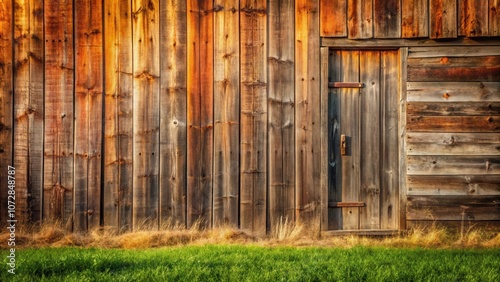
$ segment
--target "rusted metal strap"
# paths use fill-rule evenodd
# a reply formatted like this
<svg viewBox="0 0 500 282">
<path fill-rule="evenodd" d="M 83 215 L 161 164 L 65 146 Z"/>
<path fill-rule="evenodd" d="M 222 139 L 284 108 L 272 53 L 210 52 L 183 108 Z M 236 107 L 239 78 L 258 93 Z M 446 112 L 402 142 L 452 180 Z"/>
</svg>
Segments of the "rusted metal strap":
<svg viewBox="0 0 500 282">
<path fill-rule="evenodd" d="M 328 85 L 329 88 L 363 88 L 364 86 L 364 84 L 359 82 L 329 82 Z"/>
</svg>

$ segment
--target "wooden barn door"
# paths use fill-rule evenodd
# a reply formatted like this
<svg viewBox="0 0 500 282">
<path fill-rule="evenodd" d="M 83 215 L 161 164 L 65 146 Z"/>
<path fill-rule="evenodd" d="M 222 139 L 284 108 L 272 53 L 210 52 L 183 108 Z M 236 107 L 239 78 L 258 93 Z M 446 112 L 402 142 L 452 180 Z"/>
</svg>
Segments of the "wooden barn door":
<svg viewBox="0 0 500 282">
<path fill-rule="evenodd" d="M 333 230 L 390 230 L 397 229 L 398 203 L 398 166 L 398 105 L 397 101 L 399 85 L 398 65 L 399 61 L 398 51 L 379 51 L 339 50 L 330 52 L 329 61 L 329 177 L 329 192 L 328 227 Z"/>
</svg>

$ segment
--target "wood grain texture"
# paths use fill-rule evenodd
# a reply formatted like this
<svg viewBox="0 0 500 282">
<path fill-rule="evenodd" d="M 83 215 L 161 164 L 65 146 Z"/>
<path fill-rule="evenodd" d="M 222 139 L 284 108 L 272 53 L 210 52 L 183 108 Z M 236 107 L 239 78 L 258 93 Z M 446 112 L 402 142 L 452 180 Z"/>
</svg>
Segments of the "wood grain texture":
<svg viewBox="0 0 500 282">
<path fill-rule="evenodd" d="M 454 103 L 446 102 L 413 102 L 407 104 L 407 114 L 410 115 L 442 116 L 485 116 L 494 115 L 500 113 L 500 103 L 496 102 L 452 102 Z"/>
<path fill-rule="evenodd" d="M 399 91 L 398 86 L 400 78 L 399 63 L 399 56 L 397 51 L 381 51 L 380 77 L 381 109 L 381 137 L 382 141 L 380 154 L 381 158 L 380 179 L 381 177 L 380 200 L 380 229 L 397 229 L 397 225 L 399 204 L 399 194 L 401 189 L 399 183 L 400 175 L 399 171 L 398 146 L 398 124 L 399 120 L 398 109 L 398 98 Z"/>
<path fill-rule="evenodd" d="M 359 106 L 360 94 L 360 89 L 345 88 L 340 90 L 340 108 L 341 112 L 340 123 L 340 134 L 345 134 L 347 138 L 347 148 L 346 155 L 341 155 L 342 185 L 342 201 L 347 202 L 355 202 L 359 201 L 360 183 L 359 174 L 360 176 L 360 136 L 359 128 L 360 110 Z M 341 72 L 341 79 L 344 81 L 350 81 L 359 79 L 360 75 L 359 64 L 360 56 L 359 51 L 343 51 L 341 54 L 341 64 L 343 68 Z M 345 230 L 354 230 L 359 229 L 359 208 L 344 208 L 342 211 L 342 228 Z"/>
<path fill-rule="evenodd" d="M 489 18 L 489 30 L 488 35 L 491 36 L 500 36 L 500 0 L 489 0 L 489 8 L 488 6 L 489 15 L 488 20 Z"/>
<path fill-rule="evenodd" d="M 269 1 L 268 11 L 269 15 L 268 29 L 269 33 L 268 48 L 268 117 L 268 182 L 269 226 L 271 235 L 278 230 L 277 226 L 283 222 L 295 222 L 295 145 L 294 116 L 295 104 L 294 87 L 295 83 L 294 70 L 295 53 L 294 48 L 294 29 L 290 27 L 290 23 L 294 21 L 294 1 L 290 0 Z"/>
<path fill-rule="evenodd" d="M 432 47 L 426 47 L 410 48 L 408 53 L 409 58 L 432 58 L 455 57 L 479 57 L 500 55 L 500 50 L 499 46 L 481 46 L 480 48 L 476 47 L 460 46 L 450 46 L 446 47 L 440 46 L 436 46 Z"/>
<path fill-rule="evenodd" d="M 500 82 L 409 82 L 407 85 L 407 102 L 448 102 L 452 103 L 459 102 L 484 102 L 493 103 L 500 102 Z"/>
<path fill-rule="evenodd" d="M 500 134 L 494 133 L 431 133 L 409 132 L 407 135 L 408 151 L 408 155 L 475 155 L 479 156 L 482 155 L 486 156 L 491 155 L 500 154 Z"/>
<path fill-rule="evenodd" d="M 470 195 L 464 196 L 409 196 L 408 199 L 407 220 L 435 220 L 439 221 L 446 220 L 454 220 L 458 221 L 467 220 L 474 220 L 478 221 L 489 220 L 500 220 L 500 207 L 498 203 L 499 196 L 474 196 Z"/>
<path fill-rule="evenodd" d="M 267 183 L 267 122 L 268 118 L 267 109 L 267 58 L 266 54 L 267 46 L 267 5 L 265 0 L 246 0 L 240 2 L 240 48 L 241 56 L 240 77 L 241 99 L 241 116 L 240 147 L 241 153 L 240 172 L 240 228 L 250 231 L 255 234 L 266 235 Z"/>
<path fill-rule="evenodd" d="M 296 216 L 305 222 L 312 223 L 320 219 L 320 193 L 319 189 L 320 173 L 320 149 L 316 146 L 320 145 L 320 100 L 318 95 L 320 91 L 319 44 L 319 2 L 300 0 L 295 2 L 295 56 L 296 66 L 295 70 L 296 82 L 295 94 L 296 108 L 295 115 L 296 125 L 295 129 L 296 179 Z"/>
<path fill-rule="evenodd" d="M 8 176 L 7 169 L 9 165 L 13 165 L 13 145 L 12 141 L 13 127 L 13 83 L 13 49 L 12 47 L 14 43 L 13 38 L 13 12 L 12 1 L 2 1 L 0 4 L 0 166 L 2 169 L 2 174 L 0 174 L 0 183 L 2 191 L 6 191 L 4 187 L 8 187 Z M 7 205 L 3 204 L 0 207 L 0 226 L 5 226 L 7 218 Z M 0 194 L 0 199 L 1 203 L 7 203 L 8 194 L 5 192 Z"/>
<path fill-rule="evenodd" d="M 407 88 L 409 83 L 407 83 L 407 63 L 409 48 L 405 47 L 401 47 L 398 52 L 399 57 L 398 72 L 398 79 L 400 80 L 398 98 L 398 109 L 399 113 L 398 122 L 398 147 L 399 181 L 398 179 L 399 187 L 399 195 L 398 208 L 396 213 L 398 217 L 396 220 L 396 226 L 400 229 L 406 229 L 406 214 L 407 192 L 406 173 L 407 175 L 407 164 L 406 160 L 407 156 L 406 141 L 406 108 L 408 96 Z"/>
<path fill-rule="evenodd" d="M 16 169 L 16 199 L 18 211 L 17 218 L 21 224 L 41 219 L 42 184 L 43 134 L 43 118 L 44 112 L 43 99 L 43 23 L 42 4 L 37 1 L 15 1 L 14 6 L 14 35 L 15 45 L 14 94 L 16 98 L 14 108 L 14 165 Z"/>
<path fill-rule="evenodd" d="M 493 82 L 500 81 L 500 56 L 483 56 L 479 57 L 452 57 L 430 58 L 408 58 L 408 81 L 412 82 L 417 81 L 423 82 L 428 81 L 456 82 L 475 81 Z"/>
<path fill-rule="evenodd" d="M 500 195 L 500 175 L 468 175 L 446 176 L 413 175 L 407 177 L 408 189 L 408 195 L 432 196 L 433 195 Z"/>
<path fill-rule="evenodd" d="M 381 114 L 380 107 L 381 101 L 381 96 L 386 94 L 380 92 L 380 68 L 381 60 L 379 51 L 366 51 L 360 53 L 359 63 L 360 75 L 360 81 L 367 87 L 360 89 L 359 100 L 359 116 L 360 120 L 359 135 L 359 148 L 351 148 L 354 150 L 359 149 L 360 158 L 359 167 L 359 176 L 360 180 L 359 187 L 350 187 L 355 189 L 359 189 L 359 199 L 362 199 L 366 204 L 364 208 L 360 209 L 359 222 L 359 229 L 376 229 L 380 228 L 380 195 L 382 189 L 379 168 L 380 170 L 381 146 L 383 140 L 381 140 Z"/>
<path fill-rule="evenodd" d="M 325 37 L 347 37 L 347 0 L 320 0 L 320 36 Z"/>
<path fill-rule="evenodd" d="M 459 28 L 458 35 L 470 37 L 475 37 L 488 36 L 488 18 L 489 14 L 488 5 L 488 1 L 480 0 L 464 0 L 459 2 Z"/>
<path fill-rule="evenodd" d="M 43 216 L 47 221 L 58 220 L 72 229 L 74 173 L 74 152 L 74 128 L 73 124 L 74 118 L 74 48 L 73 25 L 73 1 L 44 1 L 45 62 L 45 102 L 44 173 L 44 191 L 43 195 L 44 203 L 44 212 Z"/>
<path fill-rule="evenodd" d="M 348 1 L 347 7 L 348 39 L 356 39 L 373 38 L 373 25 L 374 20 L 373 13 L 373 5 L 372 1 L 357 0 Z"/>
<path fill-rule="evenodd" d="M 496 115 L 486 116 L 421 116 L 409 115 L 407 118 L 407 128 L 409 131 L 428 132 L 500 132 L 500 116 Z"/>
<path fill-rule="evenodd" d="M 329 220 L 329 170 L 330 156 L 329 152 L 330 148 L 329 135 L 329 100 L 330 92 L 328 87 L 329 81 L 329 74 L 330 70 L 329 65 L 330 61 L 329 54 L 329 47 L 322 47 L 320 56 L 321 62 L 320 69 L 321 73 L 320 86 L 320 98 L 321 142 L 320 146 L 321 154 L 321 172 L 320 180 L 321 206 L 321 222 L 320 229 L 323 231 L 328 230 Z"/>
<path fill-rule="evenodd" d="M 79 0 L 74 3 L 79 8 L 75 10 L 75 27 L 76 31 L 75 46 L 76 57 L 75 62 L 76 69 L 75 78 L 75 152 L 74 167 L 75 171 L 74 226 L 75 231 L 84 231 L 98 227 L 100 223 L 101 174 L 102 110 L 103 79 L 102 6 L 100 2 L 87 0 Z"/>
<path fill-rule="evenodd" d="M 154 228 L 158 227 L 159 175 L 159 88 L 160 83 L 159 42 L 159 0 L 135 0 L 132 2 L 133 50 L 133 130 L 134 134 L 133 149 L 133 229 L 139 229 L 143 227 Z"/>
<path fill-rule="evenodd" d="M 429 4 L 430 8 L 430 18 L 429 16 L 430 26 L 429 37 L 433 39 L 448 38 L 456 38 L 458 34 L 457 15 L 457 0 L 430 0 Z"/>
<path fill-rule="evenodd" d="M 213 146 L 213 94 L 213 47 L 213 18 L 212 5 L 205 1 L 189 1 L 187 9 L 188 13 L 188 33 L 187 60 L 188 64 L 187 81 L 188 97 L 187 101 L 188 111 L 187 115 L 188 119 L 187 139 L 188 143 L 187 176 L 187 225 L 191 226 L 198 221 L 201 227 L 210 227 L 212 223 L 212 204 Z M 172 199 L 172 204 L 176 204 L 181 199 Z"/>
<path fill-rule="evenodd" d="M 105 3 L 104 31 L 106 38 L 104 42 L 104 57 L 106 69 L 105 74 L 105 107 L 104 168 L 103 207 L 104 211 L 103 218 L 105 226 L 112 226 L 120 230 L 126 231 L 132 229 L 132 215 L 133 155 L 133 122 L 132 85 L 133 81 L 132 56 L 132 13 L 130 1 L 109 1 Z"/>
<path fill-rule="evenodd" d="M 187 178 L 186 174 L 187 156 L 187 91 L 188 71 L 187 56 L 196 54 L 188 54 L 188 30 L 187 21 L 191 13 L 187 14 L 187 5 L 185 1 L 173 0 L 160 4 L 160 61 L 160 70 L 161 74 L 160 81 L 160 135 L 159 202 L 159 223 L 161 227 L 178 226 L 186 226 L 186 198 Z M 200 108 L 195 110 L 200 113 Z"/>
<path fill-rule="evenodd" d="M 500 174 L 500 159 L 496 156 L 407 156 L 408 175 L 462 175 L 466 170 L 467 174 L 480 175 L 491 175 Z"/>
<path fill-rule="evenodd" d="M 401 2 L 402 7 L 401 8 L 402 12 L 401 13 L 401 27 L 402 31 L 401 38 L 414 38 L 429 37 L 429 0 L 406 0 Z"/>
<path fill-rule="evenodd" d="M 216 0 L 214 4 L 214 107 L 214 167 L 213 210 L 213 225 L 218 226 L 224 225 L 239 226 L 239 209 L 240 141 L 239 137 L 240 127 L 240 103 L 239 80 L 240 73 L 239 32 L 239 3 L 227 0 Z"/>
<path fill-rule="evenodd" d="M 401 15 L 401 0 L 373 0 L 373 14 L 374 24 L 373 22 L 374 30 L 374 38 L 401 38 L 401 28 L 402 24 Z M 369 0 L 364 2 L 370 2 Z"/>
</svg>

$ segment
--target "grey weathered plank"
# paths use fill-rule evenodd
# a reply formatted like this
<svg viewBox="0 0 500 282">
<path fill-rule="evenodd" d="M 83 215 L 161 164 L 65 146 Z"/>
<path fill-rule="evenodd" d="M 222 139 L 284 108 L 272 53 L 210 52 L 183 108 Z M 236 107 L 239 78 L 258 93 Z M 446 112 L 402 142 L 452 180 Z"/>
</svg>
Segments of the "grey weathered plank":
<svg viewBox="0 0 500 282">
<path fill-rule="evenodd" d="M 430 8 L 430 19 L 429 17 L 430 25 L 430 31 L 429 37 L 433 39 L 448 38 L 456 38 L 458 34 L 457 19 L 457 0 L 430 0 L 429 4 Z"/>
<path fill-rule="evenodd" d="M 159 220 L 160 227 L 177 226 L 186 226 L 186 195 L 187 179 L 186 175 L 187 151 L 187 90 L 188 70 L 187 57 L 191 55 L 196 58 L 196 54 L 188 54 L 188 37 L 187 32 L 200 30 L 198 25 L 191 29 L 187 28 L 187 21 L 192 13 L 187 14 L 187 5 L 185 1 L 175 0 L 160 5 L 160 50 L 164 50 L 160 56 L 160 70 L 161 74 L 160 83 L 160 135 L 159 202 Z M 191 109 L 196 112 L 200 112 L 199 108 Z M 197 73 L 194 69 L 192 74 Z"/>
<path fill-rule="evenodd" d="M 340 90 L 340 108 L 341 112 L 340 123 L 340 134 L 346 134 L 347 148 L 346 155 L 342 155 L 342 202 L 359 201 L 360 181 L 359 177 L 360 173 L 360 139 L 358 126 L 360 117 L 359 101 L 360 89 L 345 88 Z M 343 51 L 340 55 L 343 68 L 341 72 L 341 79 L 344 81 L 350 81 L 359 79 L 359 51 Z M 344 208 L 342 211 L 342 229 L 347 230 L 352 230 L 359 229 L 359 208 Z"/>
<path fill-rule="evenodd" d="M 381 93 L 380 85 L 381 81 L 380 73 L 381 67 L 380 51 L 364 51 L 360 53 L 359 63 L 360 73 L 360 81 L 367 86 L 359 91 L 359 117 L 360 121 L 359 134 L 360 174 L 359 187 L 351 187 L 351 189 L 359 189 L 359 198 L 365 202 L 365 207 L 360 208 L 359 223 L 359 229 L 375 229 L 380 228 L 380 194 L 382 189 L 380 175 L 381 141 L 381 114 L 380 110 L 381 96 L 386 93 Z"/>
<path fill-rule="evenodd" d="M 325 37 L 347 37 L 347 0 L 320 0 L 320 36 Z"/>
<path fill-rule="evenodd" d="M 401 23 L 402 27 L 402 31 L 401 38 L 409 38 L 428 37 L 429 33 L 429 18 L 428 7 L 429 3 L 428 0 L 407 0 L 401 2 L 402 18 Z"/>
<path fill-rule="evenodd" d="M 74 171 L 73 165 L 74 135 L 74 114 L 73 110 L 74 102 L 73 96 L 74 92 L 74 48 L 73 25 L 73 2 L 45 1 L 44 5 L 45 39 L 45 83 L 44 88 L 45 92 L 44 167 L 44 212 L 43 217 L 49 221 L 58 220 L 72 228 Z"/>
<path fill-rule="evenodd" d="M 228 225 L 238 226 L 239 222 L 239 162 L 240 142 L 239 136 L 240 128 L 240 103 L 239 80 L 240 71 L 239 34 L 239 3 L 227 0 L 215 0 L 214 5 L 215 14 L 214 19 L 214 146 L 213 221 L 214 226 Z"/>
<path fill-rule="evenodd" d="M 498 204 L 499 196 L 475 196 L 471 195 L 461 196 L 408 196 L 407 217 L 408 220 L 435 220 L 439 221 L 444 220 L 455 220 L 459 221 L 466 220 L 476 220 L 480 221 L 485 220 L 500 220 L 500 208 Z"/>
<path fill-rule="evenodd" d="M 240 172 L 240 228 L 251 231 L 255 234 L 266 235 L 267 183 L 267 92 L 267 59 L 266 55 L 267 43 L 267 5 L 265 0 L 246 0 L 240 2 L 240 50 L 241 54 L 240 75 L 241 103 L 240 109 L 241 113 L 240 149 L 241 151 Z"/>
<path fill-rule="evenodd" d="M 445 46 L 456 47 L 457 45 L 461 45 L 470 47 L 477 46 L 497 46 L 500 44 L 500 40 L 496 37 L 480 38 L 482 39 L 461 37 L 451 40 L 441 40 L 427 39 L 423 38 L 419 40 L 401 38 L 403 39 L 393 39 L 389 40 L 385 39 L 379 39 L 373 38 L 369 40 L 354 40 L 351 38 L 341 38 L 321 37 L 321 46 L 339 48 L 359 48 L 364 49 L 368 48 L 372 49 L 394 49 L 404 47 L 428 47 L 432 46 L 441 47 Z"/>
<path fill-rule="evenodd" d="M 330 147 L 329 136 L 330 136 L 328 128 L 329 126 L 329 103 L 330 95 L 328 86 L 329 78 L 329 49 L 326 47 L 321 47 L 321 63 L 320 67 L 321 75 L 320 97 L 321 129 L 321 143 L 320 147 L 321 153 L 321 175 L 320 183 L 321 195 L 321 230 L 328 230 L 329 220 L 329 207 L 328 203 L 329 199 L 329 173 L 330 153 L 329 155 Z"/>
<path fill-rule="evenodd" d="M 409 132 L 407 135 L 407 150 L 408 155 L 486 155 L 484 156 L 499 154 L 500 152 L 500 134 L 496 133 L 431 133 Z"/>
<path fill-rule="evenodd" d="M 460 46 L 458 47 L 418 47 L 410 48 L 409 51 L 408 57 L 413 58 L 432 58 L 455 57 L 480 57 L 500 55 L 500 46 L 490 46 L 472 47 Z"/>
<path fill-rule="evenodd" d="M 74 230 L 79 231 L 84 231 L 100 226 L 101 172 L 102 113 L 103 74 L 102 31 L 102 4 L 94 1 L 80 0 L 74 3 L 79 8 L 75 10 L 75 54 L 75 107 L 75 148 L 74 167 L 75 171 L 74 200 Z"/>
<path fill-rule="evenodd" d="M 373 38 L 373 24 L 374 20 L 373 15 L 373 5 L 372 1 L 354 0 L 348 2 L 347 12 L 348 34 L 348 38 L 352 39 Z"/>
<path fill-rule="evenodd" d="M 380 229 L 397 229 L 399 190 L 400 192 L 399 177 L 399 172 L 398 145 L 398 90 L 397 86 L 399 82 L 399 56 L 397 51 L 381 51 L 380 79 L 381 109 L 382 114 L 381 119 L 382 124 L 381 129 L 382 142 L 381 157 L 381 167 L 379 170 L 381 174 L 380 203 Z"/>
<path fill-rule="evenodd" d="M 401 19 L 401 0 L 373 0 L 373 32 L 375 38 L 401 38 L 401 28 L 402 24 Z M 364 1 L 367 2 L 372 2 L 370 1 Z"/>
<path fill-rule="evenodd" d="M 410 102 L 487 102 L 500 102 L 500 82 L 409 82 L 407 85 L 407 100 Z"/>
<path fill-rule="evenodd" d="M 461 175 L 465 174 L 486 175 L 491 175 L 500 174 L 500 160 L 497 155 L 493 156 L 408 156 L 407 159 L 407 175 Z"/>
<path fill-rule="evenodd" d="M 294 54 L 294 31 L 288 24 L 294 20 L 294 4 L 292 0 L 269 1 L 268 14 L 269 12 L 268 34 L 269 38 L 268 45 L 268 73 L 269 77 L 268 84 L 268 161 L 269 219 L 270 234 L 275 232 L 277 226 L 285 221 L 294 222 L 295 218 L 295 161 L 294 148 L 295 144 L 294 127 Z"/>
<path fill-rule="evenodd" d="M 320 184 L 320 149 L 316 146 L 320 145 L 320 99 L 317 95 L 320 91 L 320 71 L 319 62 L 320 58 L 319 31 L 319 1 L 298 0 L 295 4 L 295 56 L 296 60 L 295 71 L 295 121 L 295 144 L 296 166 L 296 213 L 299 219 L 311 223 L 319 221 L 320 217 L 320 192 L 317 188 Z"/>
<path fill-rule="evenodd" d="M 452 176 L 444 175 L 440 176 L 418 175 L 412 175 L 407 177 L 408 195 L 500 195 L 500 175 L 460 175 Z"/>
<path fill-rule="evenodd" d="M 407 191 L 406 180 L 407 166 L 406 157 L 407 159 L 406 150 L 406 117 L 407 85 L 408 87 L 407 78 L 407 66 L 408 48 L 404 47 L 399 49 L 398 54 L 399 57 L 398 72 L 401 81 L 399 85 L 398 104 L 399 117 L 398 118 L 398 161 L 399 169 L 398 174 L 399 182 L 398 180 L 399 188 L 399 198 L 396 204 L 396 214 L 398 215 L 398 219 L 396 219 L 396 226 L 400 229 L 406 229 L 406 215 Z"/>
<path fill-rule="evenodd" d="M 133 150 L 134 154 L 133 159 L 133 229 L 139 229 L 144 227 L 153 228 L 158 227 L 159 173 L 159 113 L 160 57 L 159 38 L 159 0 L 153 0 L 146 2 L 139 0 L 132 0 L 133 50 L 133 129 L 134 133 Z"/>
</svg>

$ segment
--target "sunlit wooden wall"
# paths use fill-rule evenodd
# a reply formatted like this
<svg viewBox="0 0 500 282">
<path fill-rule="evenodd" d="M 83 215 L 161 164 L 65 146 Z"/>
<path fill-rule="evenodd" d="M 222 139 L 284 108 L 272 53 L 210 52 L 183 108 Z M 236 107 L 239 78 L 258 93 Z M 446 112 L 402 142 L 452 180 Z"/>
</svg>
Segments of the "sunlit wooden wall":
<svg viewBox="0 0 500 282">
<path fill-rule="evenodd" d="M 114 226 L 121 229 L 171 225 L 191 226 L 197 221 L 204 227 L 230 225 L 261 234 L 273 229 L 281 220 L 317 222 L 320 202 L 320 115 L 320 37 L 371 38 L 454 38 L 460 36 L 500 36 L 499 1 L 416 0 L 412 1 L 282 0 L 115 0 L 2 0 L 0 6 L 0 191 L 5 191 L 7 180 L 6 166 L 12 163 L 16 169 L 16 197 L 18 218 L 25 221 L 58 220 L 75 230 L 85 230 L 101 225 Z M 3 225 L 6 219 L 6 193 L 1 192 L 0 219 Z"/>
</svg>

